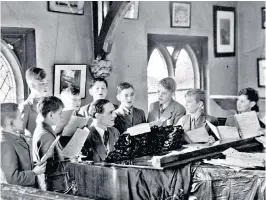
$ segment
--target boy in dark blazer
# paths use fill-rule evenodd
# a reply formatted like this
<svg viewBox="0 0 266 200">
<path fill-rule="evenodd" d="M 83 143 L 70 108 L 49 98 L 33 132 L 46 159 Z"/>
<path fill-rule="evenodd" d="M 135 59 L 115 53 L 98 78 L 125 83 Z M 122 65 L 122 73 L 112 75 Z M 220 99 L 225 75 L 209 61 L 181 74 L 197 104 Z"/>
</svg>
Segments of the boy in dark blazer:
<svg viewBox="0 0 266 200">
<path fill-rule="evenodd" d="M 17 104 L 13 103 L 2 103 L 1 106 L 1 125 L 2 129 L 1 140 L 1 176 L 2 182 L 6 182 L 10 184 L 14 184 L 16 185 L 36 187 L 36 176 L 44 173 L 46 166 L 46 162 L 39 166 L 33 167 L 33 163 L 31 157 L 31 150 L 29 145 L 26 140 L 24 135 L 22 135 L 23 131 L 23 121 L 20 113 Z"/>
<path fill-rule="evenodd" d="M 171 121 L 171 125 L 176 124 L 180 118 L 181 117 L 186 113 L 184 106 L 179 103 L 172 98 L 175 94 L 176 88 L 176 84 L 173 78 L 168 77 L 161 80 L 160 81 L 158 85 L 158 101 L 155 102 L 150 105 L 148 116 L 148 120 L 147 120 L 151 125 L 155 125 L 166 126 L 167 124 L 167 120 Z"/>
<path fill-rule="evenodd" d="M 48 150 L 57 137 L 52 126 L 54 126 L 60 121 L 62 110 L 64 106 L 61 100 L 54 96 L 44 97 L 44 98 L 40 100 L 37 106 L 38 112 L 38 119 L 36 128 L 34 132 L 32 140 L 33 156 L 33 160 L 38 163 L 42 157 L 46 154 Z M 60 147 L 58 143 L 57 144 L 51 153 L 48 155 L 47 164 L 45 175 L 54 175 L 59 169 L 60 165 L 60 161 L 63 161 L 64 159 L 60 152 L 61 145 Z"/>
<path fill-rule="evenodd" d="M 125 82 L 121 82 L 117 87 L 117 98 L 119 102 L 120 100 L 120 105 L 119 107 L 116 111 L 117 116 L 115 122 L 115 126 L 113 127 L 117 128 L 121 135 L 122 134 L 128 129 L 128 128 L 138 124 L 145 123 L 146 121 L 145 115 L 144 111 L 133 106 L 135 98 L 135 93 L 134 88 L 132 84 Z"/>
</svg>

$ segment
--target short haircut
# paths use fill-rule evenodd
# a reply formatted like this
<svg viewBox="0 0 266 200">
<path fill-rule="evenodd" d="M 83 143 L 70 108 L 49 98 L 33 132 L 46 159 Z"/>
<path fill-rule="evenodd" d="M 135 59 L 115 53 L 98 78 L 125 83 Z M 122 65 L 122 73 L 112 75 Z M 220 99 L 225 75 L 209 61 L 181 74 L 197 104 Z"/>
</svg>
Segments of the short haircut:
<svg viewBox="0 0 266 200">
<path fill-rule="evenodd" d="M 72 86 L 65 88 L 61 93 L 61 94 L 64 93 L 68 93 L 74 96 L 77 95 L 81 94 L 80 93 L 80 89 L 79 88 L 74 86 Z"/>
<path fill-rule="evenodd" d="M 40 68 L 32 67 L 33 68 L 29 68 L 26 72 L 26 80 L 27 82 L 32 81 L 36 81 L 34 80 L 40 81 L 44 79 L 45 77 L 46 79 L 46 73 L 44 69 Z"/>
<path fill-rule="evenodd" d="M 134 90 L 134 89 L 133 85 L 127 82 L 123 82 L 119 84 L 116 89 L 116 93 L 119 94 L 122 90 L 126 89 L 131 88 Z"/>
<path fill-rule="evenodd" d="M 19 110 L 18 104 L 14 103 L 1 103 L 1 111 L 0 109 L 1 117 L 1 126 L 5 127 L 5 120 L 8 119 L 16 119 L 17 115 L 17 113 Z"/>
<path fill-rule="evenodd" d="M 106 88 L 108 88 L 108 84 L 106 80 L 103 78 L 95 78 L 92 80 L 92 84 L 90 86 L 91 89 L 95 84 L 97 82 L 104 82 L 106 86 Z"/>
<path fill-rule="evenodd" d="M 193 96 L 195 97 L 196 102 L 203 101 L 201 102 L 205 103 L 205 97 L 206 99 L 205 95 L 204 91 L 203 91 L 200 89 L 192 89 L 188 91 L 185 95 L 185 97 L 190 96 L 190 97 Z"/>
<path fill-rule="evenodd" d="M 54 96 L 49 96 L 41 99 L 37 105 L 37 107 L 38 113 L 39 113 L 44 117 L 46 117 L 49 112 L 55 112 L 59 110 L 60 108 L 64 108 L 64 105 L 62 101 L 58 98 Z"/>
<path fill-rule="evenodd" d="M 249 87 L 250 88 L 246 88 L 242 89 L 238 92 L 238 96 L 242 95 L 246 95 L 248 99 L 248 100 L 253 101 L 256 103 L 255 106 L 254 106 L 250 109 L 253 110 L 257 112 L 259 112 L 259 108 L 257 104 L 258 100 L 259 100 L 259 96 L 257 90 L 254 89 Z"/>
<path fill-rule="evenodd" d="M 170 77 L 166 77 L 168 78 L 163 78 L 163 79 L 159 81 L 159 85 L 162 85 L 163 87 L 171 92 L 175 92 L 176 90 L 176 83 L 174 79 Z"/>
</svg>

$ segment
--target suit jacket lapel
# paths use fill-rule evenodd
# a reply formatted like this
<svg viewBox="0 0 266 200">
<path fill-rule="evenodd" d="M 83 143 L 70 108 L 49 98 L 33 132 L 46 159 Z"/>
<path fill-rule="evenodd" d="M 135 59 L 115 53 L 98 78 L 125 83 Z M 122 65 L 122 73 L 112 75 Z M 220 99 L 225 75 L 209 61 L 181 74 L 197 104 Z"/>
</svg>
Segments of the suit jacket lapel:
<svg viewBox="0 0 266 200">
<path fill-rule="evenodd" d="M 164 111 L 161 115 L 160 118 L 167 119 L 171 118 L 173 114 L 174 110 L 174 104 L 172 103 L 174 103 L 172 99 L 170 103 L 167 107 L 166 107 Z"/>
<path fill-rule="evenodd" d="M 100 135 L 97 131 L 93 125 L 91 128 L 91 143 L 92 147 L 94 150 L 102 160 L 104 160 L 106 156 L 106 152 L 107 154 L 105 147 L 103 143 Z"/>
<path fill-rule="evenodd" d="M 155 121 L 159 120 L 161 116 L 160 115 L 160 106 L 158 101 L 154 103 L 154 114 L 153 112 L 154 117 L 154 121 Z"/>
</svg>

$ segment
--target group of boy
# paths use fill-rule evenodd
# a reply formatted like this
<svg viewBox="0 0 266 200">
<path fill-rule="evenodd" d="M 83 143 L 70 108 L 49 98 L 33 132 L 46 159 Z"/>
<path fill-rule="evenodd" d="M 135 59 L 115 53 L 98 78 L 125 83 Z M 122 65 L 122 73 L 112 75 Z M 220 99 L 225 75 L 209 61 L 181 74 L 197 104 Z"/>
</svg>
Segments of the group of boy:
<svg viewBox="0 0 266 200">
<path fill-rule="evenodd" d="M 44 173 L 47 175 L 54 173 L 58 167 L 58 163 L 64 159 L 60 154 L 61 145 L 58 143 L 48 157 L 47 162 L 40 164 L 40 158 L 42 158 L 56 138 L 56 134 L 53 127 L 59 123 L 63 109 L 75 109 L 74 115 L 91 118 L 92 122 L 89 126 L 90 133 L 83 147 L 83 152 L 87 152 L 87 156 L 91 155 L 91 159 L 95 161 L 104 161 L 108 153 L 113 150 L 118 137 L 125 132 L 128 128 L 138 124 L 148 122 L 151 126 L 155 125 L 166 126 L 169 121 L 174 125 L 181 124 L 186 131 L 198 128 L 204 125 L 206 119 L 210 119 L 212 123 L 217 123 L 217 119 L 204 114 L 203 109 L 205 98 L 204 92 L 198 89 L 192 90 L 187 93 L 185 97 L 186 102 L 185 107 L 173 99 L 176 89 L 176 83 L 172 78 L 168 77 L 161 80 L 158 86 L 158 100 L 150 105 L 147 121 L 144 111 L 134 107 L 135 95 L 135 90 L 132 84 L 125 82 L 119 84 L 117 88 L 117 99 L 120 103 L 119 107 L 107 100 L 108 88 L 107 80 L 100 78 L 94 79 L 90 87 L 89 92 L 93 99 L 91 103 L 82 107 L 78 91 L 70 87 L 65 89 L 62 93 L 61 99 L 54 96 L 50 96 L 46 97 L 47 89 L 47 79 L 45 71 L 39 68 L 29 68 L 26 73 L 26 77 L 31 93 L 23 105 L 20 114 L 17 104 L 9 103 L 5 103 L 1 104 L 1 123 L 3 135 L 1 142 L 1 169 L 6 181 L 10 183 L 27 186 L 31 186 L 36 185 L 36 176 Z M 32 141 L 28 145 L 26 141 L 25 128 L 29 130 Z"/>
</svg>

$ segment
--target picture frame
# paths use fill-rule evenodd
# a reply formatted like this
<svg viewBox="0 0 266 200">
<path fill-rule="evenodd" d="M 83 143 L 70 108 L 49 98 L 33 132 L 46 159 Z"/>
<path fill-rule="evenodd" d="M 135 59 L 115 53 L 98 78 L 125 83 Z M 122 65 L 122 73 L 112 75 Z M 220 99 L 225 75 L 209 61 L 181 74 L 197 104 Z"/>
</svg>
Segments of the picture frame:
<svg viewBox="0 0 266 200">
<path fill-rule="evenodd" d="M 83 15 L 84 13 L 84 1 L 48 1 L 48 11 L 61 13 L 72 14 L 79 15 Z"/>
<path fill-rule="evenodd" d="M 265 7 L 262 7 L 261 10 L 262 24 L 262 29 L 265 29 L 266 24 L 265 19 L 266 15 L 265 14 Z"/>
<path fill-rule="evenodd" d="M 138 19 L 139 11 L 139 1 L 133 1 L 135 2 L 131 2 L 131 5 L 129 9 L 125 15 L 124 18 L 127 19 Z"/>
<path fill-rule="evenodd" d="M 87 66 L 85 65 L 70 65 L 56 64 L 54 67 L 54 95 L 60 97 L 61 92 L 65 89 L 69 87 L 73 87 L 80 90 L 80 97 L 85 99 L 86 95 L 86 78 Z"/>
<path fill-rule="evenodd" d="M 191 20 L 191 3 L 189 2 L 170 2 L 170 26 L 174 28 L 190 28 Z"/>
<path fill-rule="evenodd" d="M 258 87 L 265 87 L 266 83 L 265 79 L 266 77 L 266 63 L 265 58 L 258 58 L 257 61 L 257 69 L 258 83 Z"/>
<path fill-rule="evenodd" d="M 235 7 L 234 7 L 213 6 L 213 20 L 214 28 L 213 26 L 214 34 L 214 49 L 215 57 L 226 57 L 235 56 L 236 40 L 236 11 Z"/>
</svg>

